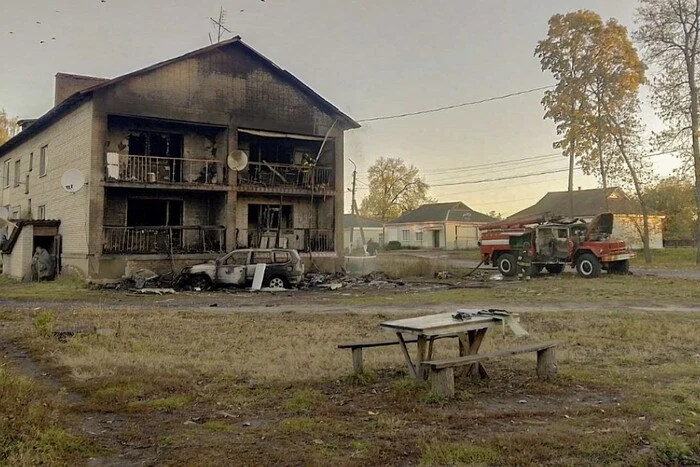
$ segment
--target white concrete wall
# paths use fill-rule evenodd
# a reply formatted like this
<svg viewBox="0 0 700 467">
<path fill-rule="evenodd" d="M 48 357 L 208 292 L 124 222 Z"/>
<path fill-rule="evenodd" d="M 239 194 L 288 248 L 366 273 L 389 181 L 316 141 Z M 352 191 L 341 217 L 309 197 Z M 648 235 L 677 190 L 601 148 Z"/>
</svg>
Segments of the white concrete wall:
<svg viewBox="0 0 700 467">
<path fill-rule="evenodd" d="M 33 225 L 23 227 L 13 249 L 12 254 L 8 255 L 3 255 L 3 275 L 5 275 L 19 279 L 23 279 L 30 276 L 31 268 L 31 261 L 33 253 Z"/>
<path fill-rule="evenodd" d="M 365 244 L 371 240 L 381 245 L 383 244 L 384 230 L 381 226 L 374 228 L 363 228 L 365 240 Z M 355 227 L 353 233 L 353 249 L 360 248 L 362 247 L 362 236 L 359 228 Z M 346 248 L 350 246 L 350 228 L 344 228 L 344 244 Z"/>
<path fill-rule="evenodd" d="M 613 237 L 618 238 L 625 241 L 628 247 L 635 249 L 643 249 L 643 244 L 638 228 L 643 230 L 643 221 L 642 216 L 625 216 L 616 214 L 614 218 Z M 663 248 L 663 217 L 659 216 L 649 216 L 649 222 L 650 232 L 649 239 L 651 249 L 659 249 Z"/>
<path fill-rule="evenodd" d="M 66 169 L 77 169 L 83 172 L 87 178 L 90 172 L 91 144 L 92 102 L 86 102 L 62 117 L 52 125 L 0 158 L 0 167 L 10 159 L 12 178 L 9 188 L 5 188 L 3 184 L 0 194 L 0 205 L 20 206 L 22 219 L 37 219 L 39 206 L 45 206 L 45 219 L 57 219 L 61 221 L 59 232 L 63 239 L 63 265 L 73 265 L 83 269 L 86 265 L 88 249 L 87 243 L 89 226 L 88 211 L 88 191 L 87 187 L 74 194 L 66 192 L 61 185 L 61 178 Z M 40 158 L 41 148 L 47 144 L 47 160 L 46 175 L 40 175 Z M 19 159 L 22 185 L 14 186 L 14 162 Z M 31 246 L 28 251 L 17 252 L 13 250 L 11 257 L 21 254 L 28 257 L 17 261 L 31 261 Z M 24 182 L 29 173 L 29 185 L 27 194 Z M 30 156 L 33 152 L 33 164 L 30 172 Z M 15 269 L 15 258 L 11 258 L 12 268 Z"/>
</svg>

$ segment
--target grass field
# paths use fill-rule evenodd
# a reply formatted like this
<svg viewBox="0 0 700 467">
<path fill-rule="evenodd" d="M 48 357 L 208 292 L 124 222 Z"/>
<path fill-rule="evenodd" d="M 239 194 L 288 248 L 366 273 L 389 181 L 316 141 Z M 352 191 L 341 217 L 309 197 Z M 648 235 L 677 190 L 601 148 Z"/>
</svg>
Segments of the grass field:
<svg viewBox="0 0 700 467">
<path fill-rule="evenodd" d="M 652 262 L 651 267 L 684 269 L 685 268 L 698 268 L 695 262 L 696 252 L 695 248 L 683 247 L 677 248 L 668 248 L 652 250 Z M 643 251 L 636 251 L 637 255 L 631 262 L 631 266 L 649 267 L 645 262 Z"/>
<path fill-rule="evenodd" d="M 457 396 L 450 401 L 433 396 L 426 385 L 407 378 L 398 348 L 371 349 L 365 353 L 366 375 L 351 375 L 351 354 L 334 348 L 339 342 L 387 337 L 377 326 L 380 321 L 397 316 L 398 308 L 381 308 L 375 313 L 313 313 L 313 305 L 304 313 L 242 313 L 156 309 L 145 305 L 132 311 L 102 307 L 60 307 L 38 310 L 6 310 L 0 313 L 0 340 L 11 341 L 28 352 L 71 393 L 79 395 L 78 403 L 68 404 L 52 399 L 48 391 L 21 389 L 38 383 L 0 372 L 0 387 L 9 397 L 0 397 L 0 413 L 16 413 L 12 433 L 25 434 L 26 451 L 17 451 L 17 441 L 9 440 L 12 465 L 30 465 L 46 451 L 50 464 L 66 464 L 95 454 L 95 446 L 137 446 L 138 455 L 164 465 L 213 465 L 236 459 L 240 465 L 396 465 L 679 465 L 700 463 L 700 364 L 695 313 L 672 311 L 569 311 L 524 313 L 521 320 L 534 340 L 557 339 L 566 342 L 559 352 L 559 377 L 552 382 L 539 382 L 534 376 L 534 356 L 526 356 L 488 363 L 489 381 L 457 380 Z M 52 409 L 48 427 L 61 433 L 48 451 L 31 447 L 42 440 L 45 421 L 21 415 L 45 400 Z M 98 334 L 78 336 L 62 344 L 49 335 L 51 328 L 88 323 L 98 327 Z M 485 340 L 485 349 L 515 345 L 515 338 L 497 331 Z M 442 356 L 454 351 L 446 340 L 437 348 Z M 80 417 L 105 429 L 86 429 Z M 17 405 L 16 391 L 27 396 Z M 20 458 L 18 452 L 29 452 L 33 457 Z M 108 448 L 104 457 L 119 455 Z"/>
</svg>

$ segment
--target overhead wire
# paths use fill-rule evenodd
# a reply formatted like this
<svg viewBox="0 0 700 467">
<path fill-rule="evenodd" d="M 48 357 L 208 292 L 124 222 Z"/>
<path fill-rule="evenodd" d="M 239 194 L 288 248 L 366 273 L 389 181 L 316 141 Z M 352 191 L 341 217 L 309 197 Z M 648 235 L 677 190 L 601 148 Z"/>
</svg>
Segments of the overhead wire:
<svg viewBox="0 0 700 467">
<path fill-rule="evenodd" d="M 448 110 L 491 102 L 528 94 L 553 88 L 553 85 L 548 85 L 510 93 L 472 101 L 470 101 L 428 109 L 391 115 L 365 118 L 357 120 L 358 123 L 364 123 L 402 118 L 420 115 L 435 113 Z"/>
</svg>

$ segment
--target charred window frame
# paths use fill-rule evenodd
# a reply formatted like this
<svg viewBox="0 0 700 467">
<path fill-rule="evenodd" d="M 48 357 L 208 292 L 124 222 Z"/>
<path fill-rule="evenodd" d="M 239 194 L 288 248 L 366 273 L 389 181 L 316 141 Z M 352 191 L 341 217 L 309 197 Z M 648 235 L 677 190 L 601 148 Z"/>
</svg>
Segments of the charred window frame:
<svg viewBox="0 0 700 467">
<path fill-rule="evenodd" d="M 129 155 L 135 155 L 155 157 L 164 157 L 181 158 L 183 154 L 184 139 L 184 135 L 179 133 L 169 133 L 149 131 L 130 130 L 128 137 L 128 141 Z"/>
</svg>

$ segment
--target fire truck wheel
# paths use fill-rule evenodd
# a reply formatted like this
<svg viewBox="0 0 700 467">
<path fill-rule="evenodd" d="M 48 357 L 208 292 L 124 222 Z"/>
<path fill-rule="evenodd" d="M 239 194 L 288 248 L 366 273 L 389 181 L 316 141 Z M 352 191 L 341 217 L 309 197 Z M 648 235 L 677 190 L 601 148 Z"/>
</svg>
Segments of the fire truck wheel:
<svg viewBox="0 0 700 467">
<path fill-rule="evenodd" d="M 576 264 L 576 268 L 579 275 L 584 278 L 594 278 L 599 276 L 601 271 L 601 265 L 596 256 L 590 253 L 585 253 L 580 255 Z"/>
<path fill-rule="evenodd" d="M 503 276 L 510 277 L 514 276 L 517 274 L 515 257 L 509 253 L 505 253 L 500 255 L 497 261 L 497 267 L 499 271 Z"/>
<path fill-rule="evenodd" d="M 551 265 L 546 265 L 545 267 L 550 274 L 560 274 L 562 273 L 564 269 L 564 265 L 562 264 L 549 264 Z"/>
</svg>

